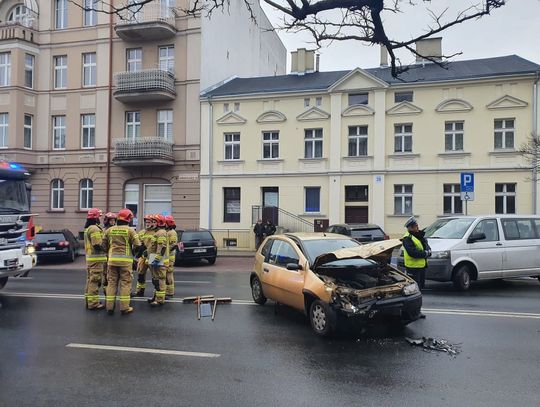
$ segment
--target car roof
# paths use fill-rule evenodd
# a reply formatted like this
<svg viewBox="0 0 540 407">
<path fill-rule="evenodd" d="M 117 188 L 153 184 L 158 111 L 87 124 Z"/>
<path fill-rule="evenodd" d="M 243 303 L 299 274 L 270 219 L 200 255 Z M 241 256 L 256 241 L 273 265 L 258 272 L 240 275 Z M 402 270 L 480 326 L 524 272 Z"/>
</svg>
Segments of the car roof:
<svg viewBox="0 0 540 407">
<path fill-rule="evenodd" d="M 339 234 L 330 233 L 324 232 L 296 232 L 294 233 L 285 233 L 284 236 L 295 238 L 302 241 L 313 240 L 322 240 L 326 239 L 330 240 L 331 239 L 350 240 L 350 237 Z"/>
<path fill-rule="evenodd" d="M 334 224 L 329 226 L 331 227 L 336 226 L 340 227 L 359 228 L 377 228 L 381 229 L 381 227 L 375 224 L 365 223 L 352 223 L 348 224 L 344 223 L 345 224 Z"/>
<path fill-rule="evenodd" d="M 209 232 L 211 231 L 207 229 L 197 228 L 193 228 L 191 229 L 177 229 L 177 232 Z"/>
</svg>

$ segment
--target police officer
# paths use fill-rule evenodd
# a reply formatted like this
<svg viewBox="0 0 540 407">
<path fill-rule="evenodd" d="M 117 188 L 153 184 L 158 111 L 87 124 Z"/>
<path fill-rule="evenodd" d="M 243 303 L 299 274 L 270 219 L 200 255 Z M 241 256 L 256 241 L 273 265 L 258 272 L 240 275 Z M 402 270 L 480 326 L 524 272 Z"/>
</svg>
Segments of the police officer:
<svg viewBox="0 0 540 407">
<path fill-rule="evenodd" d="M 155 234 L 155 242 L 150 250 L 148 250 L 149 256 L 149 265 L 152 275 L 152 282 L 154 286 L 154 297 L 148 300 L 152 307 L 160 306 L 164 305 L 166 289 L 166 268 L 169 262 L 168 254 L 169 254 L 167 230 L 165 230 L 166 224 L 165 217 L 161 215 L 156 215 L 156 220 L 157 228 Z"/>
<path fill-rule="evenodd" d="M 97 208 L 93 208 L 88 211 L 84 234 L 84 239 L 87 267 L 87 276 L 85 292 L 86 308 L 89 310 L 101 310 L 105 306 L 99 302 L 99 287 L 101 287 L 103 270 L 107 262 L 107 256 L 101 245 L 103 238 L 103 231 L 100 225 L 100 218 L 103 212 Z"/>
<path fill-rule="evenodd" d="M 176 229 L 176 224 L 174 218 L 171 216 L 166 216 L 166 222 L 168 238 L 169 256 L 169 263 L 166 272 L 166 299 L 171 299 L 174 295 L 174 266 L 176 258 L 176 251 L 178 240 Z"/>
<path fill-rule="evenodd" d="M 423 289 L 425 285 L 425 270 L 427 266 L 427 260 L 431 255 L 431 249 L 428 243 L 423 230 L 419 230 L 418 222 L 414 217 L 410 217 L 405 224 L 407 231 L 402 239 L 404 252 L 405 267 L 407 272 L 417 283 L 420 289 Z"/>
<path fill-rule="evenodd" d="M 157 225 L 157 221 L 155 219 L 155 215 L 149 214 L 144 216 L 144 220 L 145 228 L 139 232 L 138 236 L 144 246 L 144 250 L 141 257 L 138 259 L 137 266 L 137 277 L 136 292 L 133 296 L 139 297 L 143 297 L 144 295 L 146 283 L 146 276 L 148 268 L 148 249 L 154 244 L 155 238 L 154 237 Z"/>
<path fill-rule="evenodd" d="M 108 271 L 107 278 L 108 282 L 106 300 L 107 313 L 111 316 L 114 312 L 117 292 L 119 288 L 119 294 L 120 310 L 123 315 L 132 313 L 133 309 L 130 305 L 130 294 L 132 279 L 133 250 L 140 251 L 141 243 L 136 233 L 129 225 L 133 218 L 133 213 L 128 209 L 123 209 L 119 211 L 117 219 L 117 225 L 111 227 L 105 233 L 103 241 L 103 247 L 108 253 Z"/>
</svg>

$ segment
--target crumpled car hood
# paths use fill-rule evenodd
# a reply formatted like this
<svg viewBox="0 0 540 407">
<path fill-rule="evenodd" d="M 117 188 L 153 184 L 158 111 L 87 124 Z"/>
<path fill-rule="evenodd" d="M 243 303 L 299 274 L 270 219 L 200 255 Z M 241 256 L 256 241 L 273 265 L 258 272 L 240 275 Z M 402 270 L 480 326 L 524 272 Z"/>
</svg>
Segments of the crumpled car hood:
<svg viewBox="0 0 540 407">
<path fill-rule="evenodd" d="M 352 248 L 345 248 L 337 250 L 333 252 L 326 253 L 321 255 L 316 258 L 311 269 L 316 269 L 322 265 L 333 261 L 340 260 L 357 258 L 374 260 L 381 262 L 387 263 L 391 256 L 394 249 L 402 245 L 401 239 L 392 239 L 383 241 L 367 244 Z"/>
</svg>

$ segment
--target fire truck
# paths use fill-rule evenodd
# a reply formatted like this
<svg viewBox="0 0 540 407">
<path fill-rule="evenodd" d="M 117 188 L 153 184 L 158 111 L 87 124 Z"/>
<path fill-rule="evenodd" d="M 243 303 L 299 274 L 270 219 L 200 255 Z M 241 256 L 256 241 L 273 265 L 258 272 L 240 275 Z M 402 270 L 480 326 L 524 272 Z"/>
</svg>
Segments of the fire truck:
<svg viewBox="0 0 540 407">
<path fill-rule="evenodd" d="M 9 277 L 18 276 L 25 276 L 36 263 L 35 249 L 33 245 L 35 230 L 33 222 L 33 215 L 30 211 L 31 193 L 31 186 L 27 181 L 30 174 L 24 167 L 16 163 L 4 161 L 0 161 L 0 289 L 4 287 Z"/>
</svg>

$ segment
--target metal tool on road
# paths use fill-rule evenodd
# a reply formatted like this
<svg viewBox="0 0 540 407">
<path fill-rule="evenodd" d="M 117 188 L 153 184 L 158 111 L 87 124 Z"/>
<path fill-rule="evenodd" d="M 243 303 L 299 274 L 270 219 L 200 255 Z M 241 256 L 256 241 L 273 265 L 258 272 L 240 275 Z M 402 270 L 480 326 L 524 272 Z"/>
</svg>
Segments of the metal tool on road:
<svg viewBox="0 0 540 407">
<path fill-rule="evenodd" d="M 197 319 L 199 320 L 203 317 L 210 317 L 214 322 L 218 303 L 219 304 L 231 303 L 232 299 L 229 297 L 216 297 L 213 295 L 206 295 L 202 296 L 187 297 L 182 300 L 184 304 L 197 304 Z"/>
</svg>

